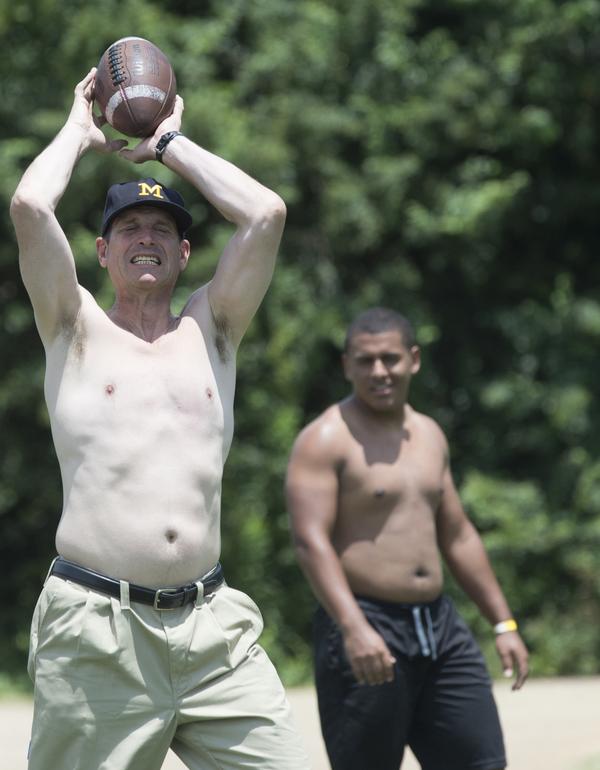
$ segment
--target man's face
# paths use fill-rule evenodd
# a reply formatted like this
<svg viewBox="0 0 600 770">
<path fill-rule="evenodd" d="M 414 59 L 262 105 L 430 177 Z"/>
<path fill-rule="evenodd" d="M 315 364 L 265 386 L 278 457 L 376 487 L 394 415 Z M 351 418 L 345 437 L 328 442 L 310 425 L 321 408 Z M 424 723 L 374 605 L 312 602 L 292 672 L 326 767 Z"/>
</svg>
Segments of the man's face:
<svg viewBox="0 0 600 770">
<path fill-rule="evenodd" d="M 189 241 L 181 239 L 174 219 L 167 213 L 151 206 L 137 206 L 126 210 L 113 220 L 108 239 L 98 238 L 96 242 L 100 264 L 107 268 L 115 287 L 130 286 L 141 288 L 152 288 L 158 286 L 174 286 L 179 274 L 186 266 L 190 251 Z"/>
<path fill-rule="evenodd" d="M 377 412 L 395 412 L 403 408 L 406 402 L 411 378 L 420 369 L 420 351 L 417 346 L 407 347 L 400 331 L 393 329 L 374 334 L 366 333 L 359 333 L 352 336 L 348 350 L 343 356 L 343 365 L 346 378 L 353 386 L 355 396 L 366 405 Z"/>
</svg>

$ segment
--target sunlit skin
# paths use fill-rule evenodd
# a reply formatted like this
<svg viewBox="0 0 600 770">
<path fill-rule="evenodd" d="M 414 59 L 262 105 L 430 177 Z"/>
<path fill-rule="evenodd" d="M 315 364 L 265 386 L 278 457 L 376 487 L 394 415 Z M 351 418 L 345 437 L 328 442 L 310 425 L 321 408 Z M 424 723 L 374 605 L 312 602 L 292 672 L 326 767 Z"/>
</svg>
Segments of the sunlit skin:
<svg viewBox="0 0 600 770">
<path fill-rule="evenodd" d="M 298 435 L 291 453 L 286 482 L 287 499 L 298 560 L 319 600 L 342 631 L 347 658 L 359 683 L 374 685 L 393 680 L 395 661 L 383 639 L 367 621 L 355 598 L 355 594 L 393 602 L 427 603 L 434 600 L 443 590 L 442 556 L 458 582 L 492 624 L 512 616 L 492 570 L 479 535 L 463 510 L 451 473 L 447 441 L 439 426 L 429 417 L 414 410 L 407 401 L 412 377 L 418 373 L 421 363 L 419 347 L 407 345 L 399 328 L 352 335 L 341 363 L 353 392 L 344 400 L 328 408 Z M 497 636 L 497 648 L 507 676 L 516 668 L 515 689 L 522 685 L 527 675 L 527 652 L 517 632 Z"/>
<path fill-rule="evenodd" d="M 173 111 L 153 133 L 130 148 L 126 139 L 111 140 L 101 131 L 105 121 L 94 110 L 95 68 L 75 88 L 73 106 L 62 129 L 24 173 L 10 206 L 17 236 L 21 274 L 35 312 L 36 324 L 46 352 L 45 394 L 62 478 L 64 505 L 56 537 L 57 552 L 67 559 L 116 578 L 151 587 L 178 586 L 196 579 L 214 566 L 220 555 L 220 513 L 222 472 L 232 440 L 237 348 L 271 281 L 286 214 L 282 199 L 238 168 L 179 133 L 163 152 L 163 166 L 193 188 L 232 225 L 232 233 L 206 282 L 191 293 L 179 315 L 171 313 L 173 290 L 190 257 L 190 243 L 179 233 L 170 209 L 137 203 L 115 217 L 108 232 L 96 240 L 97 257 L 114 287 L 115 302 L 106 313 L 79 282 L 74 254 L 55 212 L 80 158 L 90 150 L 118 154 L 131 163 L 155 162 L 155 148 L 162 134 L 180 131 L 185 103 L 177 95 Z"/>
<path fill-rule="evenodd" d="M 139 206 L 125 211 L 114 219 L 106 236 L 97 238 L 96 245 L 99 262 L 102 267 L 107 269 L 115 289 L 115 303 L 108 315 L 116 322 L 137 315 L 139 305 L 158 305 L 163 311 L 165 305 L 170 306 L 172 292 L 180 274 L 186 268 L 190 253 L 189 241 L 181 238 L 174 219 L 167 213 L 153 206 Z"/>
</svg>

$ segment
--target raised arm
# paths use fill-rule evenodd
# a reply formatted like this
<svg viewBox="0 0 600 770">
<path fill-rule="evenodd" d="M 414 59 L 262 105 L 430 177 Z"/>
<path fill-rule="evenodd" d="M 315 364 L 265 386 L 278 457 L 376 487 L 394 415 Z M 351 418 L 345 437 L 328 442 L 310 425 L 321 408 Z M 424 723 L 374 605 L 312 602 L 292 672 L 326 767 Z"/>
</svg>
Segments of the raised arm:
<svg viewBox="0 0 600 770">
<path fill-rule="evenodd" d="M 367 621 L 352 592 L 337 553 L 332 544 L 332 536 L 337 515 L 338 476 L 329 433 L 322 425 L 313 423 L 300 434 L 294 445 L 289 462 L 286 480 L 286 495 L 296 553 L 299 563 L 317 598 L 337 624 L 343 636 L 347 658 L 359 683 L 375 685 L 392 680 L 394 659 L 382 638 Z"/>
<path fill-rule="evenodd" d="M 197 188 L 202 194 L 236 229 L 219 259 L 215 274 L 208 287 L 208 296 L 214 319 L 219 328 L 226 333 L 233 345 L 237 346 L 262 300 L 271 280 L 285 221 L 286 212 L 285 205 L 280 197 L 229 162 L 197 145 L 183 134 L 168 143 L 162 157 L 163 163 Z M 173 114 L 162 123 L 153 137 L 144 141 L 133 150 L 124 150 L 122 156 L 136 162 L 154 159 L 156 145 L 161 135 L 169 131 L 180 129 L 183 101 L 177 97 Z M 187 312 L 193 312 L 193 300 Z"/>
<path fill-rule="evenodd" d="M 489 622 L 494 625 L 512 619 L 511 611 L 493 571 L 480 536 L 464 511 L 454 484 L 448 461 L 443 480 L 443 491 L 438 516 L 438 541 L 441 552 L 448 566 L 458 582 Z M 516 667 L 516 676 L 513 689 L 519 689 L 523 684 L 528 674 L 528 655 L 527 650 L 517 630 L 497 634 L 496 645 L 505 676 L 511 676 Z"/>
<path fill-rule="evenodd" d="M 115 151 L 127 143 L 120 140 L 108 141 L 98 126 L 101 121 L 93 119 L 92 106 L 95 68 L 76 86 L 74 100 L 68 119 L 54 140 L 32 163 L 24 174 L 13 196 L 10 211 L 19 247 L 19 261 L 22 277 L 32 303 L 39 332 L 45 345 L 50 343 L 59 332 L 73 323 L 79 309 L 80 297 L 73 255 L 65 235 L 55 216 L 55 209 L 65 191 L 76 163 L 85 151 L 91 147 L 103 151 Z"/>
</svg>

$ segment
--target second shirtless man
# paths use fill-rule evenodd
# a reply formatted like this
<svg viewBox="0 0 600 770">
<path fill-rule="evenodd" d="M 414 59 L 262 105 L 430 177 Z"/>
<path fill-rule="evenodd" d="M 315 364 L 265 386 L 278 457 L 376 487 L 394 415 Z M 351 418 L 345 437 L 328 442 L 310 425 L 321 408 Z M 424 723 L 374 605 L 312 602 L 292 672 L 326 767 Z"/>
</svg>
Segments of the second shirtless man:
<svg viewBox="0 0 600 770">
<path fill-rule="evenodd" d="M 420 354 L 411 325 L 403 316 L 387 308 L 373 308 L 360 315 L 348 329 L 343 359 L 344 372 L 354 391 L 348 398 L 328 409 L 301 432 L 292 450 L 287 477 L 287 498 L 298 559 L 320 603 L 315 620 L 315 671 L 322 731 L 333 770 L 399 770 L 406 744 L 410 746 L 424 770 L 498 770 L 505 767 L 503 739 L 486 666 L 473 637 L 442 590 L 443 576 L 440 552 L 455 578 L 496 630 L 497 647 L 506 676 L 516 668 L 515 690 L 522 685 L 527 674 L 527 653 L 476 530 L 464 512 L 451 475 L 447 442 L 437 423 L 414 410 L 407 402 L 411 378 L 420 369 Z"/>
<path fill-rule="evenodd" d="M 20 248 L 20 265 L 46 355 L 45 393 L 63 482 L 64 504 L 56 539 L 58 553 L 37 605 L 32 624 L 29 670 L 36 686 L 29 770 L 159 770 L 170 746 L 189 768 L 261 768 L 298 770 L 308 767 L 278 675 L 257 641 L 263 626 L 259 610 L 248 596 L 225 585 L 219 563 L 221 478 L 232 438 L 236 348 L 269 286 L 285 219 L 285 206 L 278 196 L 229 163 L 179 133 L 184 102 L 177 96 L 173 114 L 132 150 L 123 149 L 125 140 L 108 141 L 93 113 L 94 69 L 76 87 L 72 109 L 62 130 L 26 171 L 13 198 L 11 212 Z M 171 314 L 171 294 L 191 252 L 185 232 L 192 222 L 181 197 L 152 178 L 112 186 L 108 193 L 96 255 L 115 287 L 115 305 L 106 313 L 77 281 L 74 255 L 54 213 L 79 158 L 90 149 L 117 152 L 135 164 L 158 159 L 196 189 L 235 226 L 211 281 L 193 293 L 179 316 Z"/>
</svg>

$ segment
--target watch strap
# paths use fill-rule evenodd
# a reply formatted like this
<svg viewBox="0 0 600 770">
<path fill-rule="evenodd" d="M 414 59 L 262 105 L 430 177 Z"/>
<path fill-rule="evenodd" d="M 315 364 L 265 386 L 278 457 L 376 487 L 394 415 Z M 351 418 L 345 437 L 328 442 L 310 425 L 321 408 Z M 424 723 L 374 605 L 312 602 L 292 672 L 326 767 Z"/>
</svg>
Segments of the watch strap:
<svg viewBox="0 0 600 770">
<path fill-rule="evenodd" d="M 165 150 L 169 143 L 175 138 L 182 135 L 181 132 L 173 130 L 166 133 L 161 136 L 156 145 L 155 152 L 155 156 L 157 161 L 162 162 L 162 158 Z"/>
</svg>

